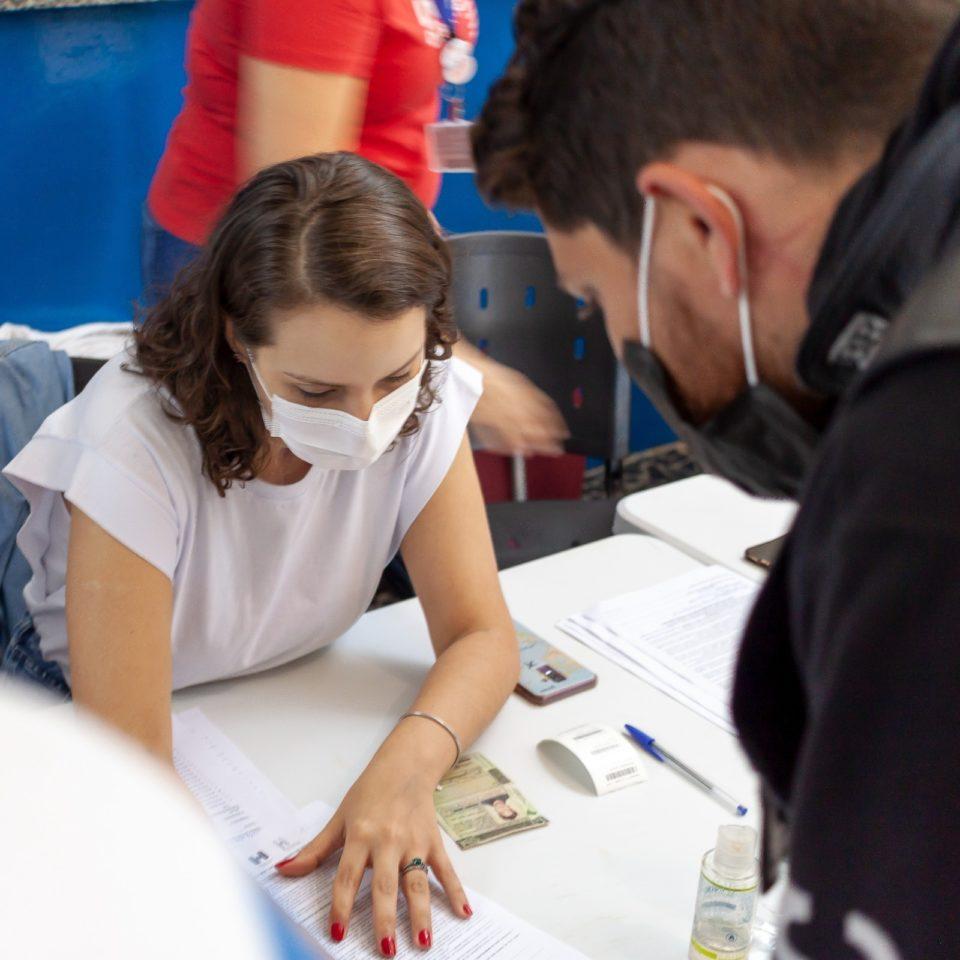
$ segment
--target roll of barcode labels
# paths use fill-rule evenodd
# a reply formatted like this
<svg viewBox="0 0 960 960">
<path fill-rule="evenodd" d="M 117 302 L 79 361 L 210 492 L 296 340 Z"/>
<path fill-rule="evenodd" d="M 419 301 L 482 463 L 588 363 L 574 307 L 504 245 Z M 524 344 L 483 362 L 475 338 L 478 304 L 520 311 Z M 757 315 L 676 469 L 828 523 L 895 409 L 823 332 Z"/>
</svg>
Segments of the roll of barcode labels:
<svg viewBox="0 0 960 960">
<path fill-rule="evenodd" d="M 585 772 L 595 792 L 599 796 L 613 792 L 646 780 L 646 771 L 638 751 L 624 735 L 611 727 L 599 724 L 584 724 L 542 741 L 542 745 L 555 745 L 562 749 L 564 756 L 574 758 L 578 768 Z"/>
</svg>

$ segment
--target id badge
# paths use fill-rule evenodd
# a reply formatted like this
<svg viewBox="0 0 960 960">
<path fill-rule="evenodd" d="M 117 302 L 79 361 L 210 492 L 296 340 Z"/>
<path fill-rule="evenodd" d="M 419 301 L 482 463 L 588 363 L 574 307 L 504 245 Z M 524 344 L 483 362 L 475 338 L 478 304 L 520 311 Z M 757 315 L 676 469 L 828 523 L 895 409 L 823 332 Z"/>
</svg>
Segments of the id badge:
<svg viewBox="0 0 960 960">
<path fill-rule="evenodd" d="M 475 171 L 471 142 L 471 129 L 473 125 L 471 121 L 459 119 L 434 122 L 425 126 L 427 166 L 433 173 L 471 173 Z"/>
</svg>

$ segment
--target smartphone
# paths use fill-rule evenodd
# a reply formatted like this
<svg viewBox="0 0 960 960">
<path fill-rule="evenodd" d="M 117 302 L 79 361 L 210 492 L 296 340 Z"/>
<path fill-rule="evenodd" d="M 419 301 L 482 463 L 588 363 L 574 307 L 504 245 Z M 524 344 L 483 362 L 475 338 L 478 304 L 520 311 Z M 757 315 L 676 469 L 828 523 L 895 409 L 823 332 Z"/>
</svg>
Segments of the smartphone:
<svg viewBox="0 0 960 960">
<path fill-rule="evenodd" d="M 786 536 L 747 548 L 744 555 L 746 560 L 765 569 L 770 569 L 773 565 L 783 546 Z"/>
<path fill-rule="evenodd" d="M 515 692 L 534 703 L 544 705 L 593 687 L 597 684 L 597 676 L 589 670 L 521 625 L 515 623 L 521 658 L 521 673 Z"/>
</svg>

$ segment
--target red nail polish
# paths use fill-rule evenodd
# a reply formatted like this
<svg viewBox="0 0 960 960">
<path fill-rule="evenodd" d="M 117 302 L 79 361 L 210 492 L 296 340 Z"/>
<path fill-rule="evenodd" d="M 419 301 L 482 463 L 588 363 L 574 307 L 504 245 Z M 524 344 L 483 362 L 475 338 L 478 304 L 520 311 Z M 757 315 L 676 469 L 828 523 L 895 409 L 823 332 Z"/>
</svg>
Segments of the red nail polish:
<svg viewBox="0 0 960 960">
<path fill-rule="evenodd" d="M 340 943 L 344 938 L 345 933 L 344 926 L 338 922 L 332 924 L 330 932 L 333 940 Z"/>
<path fill-rule="evenodd" d="M 296 859 L 296 855 L 294 855 L 276 863 L 274 868 L 280 868 L 290 863 Z"/>
<path fill-rule="evenodd" d="M 430 947 L 432 943 L 431 931 L 425 929 L 420 931 L 419 936 L 419 941 L 422 946 L 426 947 Z"/>
<path fill-rule="evenodd" d="M 463 910 L 465 914 L 469 917 L 473 915 L 473 911 L 469 905 L 465 903 L 463 906 Z"/>
<path fill-rule="evenodd" d="M 396 947 L 395 940 L 391 937 L 384 937 L 381 941 L 380 945 L 382 954 L 387 957 L 392 957 L 396 955 Z"/>
</svg>

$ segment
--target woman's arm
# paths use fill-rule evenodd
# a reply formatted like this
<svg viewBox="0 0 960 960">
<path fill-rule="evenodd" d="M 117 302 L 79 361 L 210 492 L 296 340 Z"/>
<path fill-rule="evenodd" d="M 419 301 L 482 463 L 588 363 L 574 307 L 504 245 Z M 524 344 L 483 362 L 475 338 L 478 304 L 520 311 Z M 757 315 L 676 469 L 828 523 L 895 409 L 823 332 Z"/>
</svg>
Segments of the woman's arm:
<svg viewBox="0 0 960 960">
<path fill-rule="evenodd" d="M 66 615 L 73 700 L 135 739 L 168 763 L 172 762 L 171 696 L 172 674 L 171 633 L 173 600 L 172 583 L 163 573 L 117 541 L 75 506 L 70 506 L 71 524 L 66 577 Z"/>
<path fill-rule="evenodd" d="M 514 627 L 502 594 L 486 512 L 469 444 L 465 437 L 446 478 L 410 529 L 402 545 L 403 556 L 425 614 L 437 660 L 411 708 L 437 714 L 453 726 L 466 748 L 494 717 L 517 682 L 519 671 L 519 653 Z M 440 779 L 452 757 L 449 751 L 433 760 Z M 424 727 L 423 721 L 404 721 L 411 728 Z"/>
<path fill-rule="evenodd" d="M 449 472 L 407 534 L 401 549 L 423 607 L 437 658 L 411 708 L 440 716 L 457 732 L 465 749 L 492 720 L 517 682 L 520 658 L 513 626 L 500 589 L 485 510 L 469 446 L 465 437 Z M 290 877 L 306 874 L 337 849 L 343 847 L 330 913 L 331 937 L 342 940 L 365 868 L 372 866 L 374 929 L 383 956 L 394 956 L 397 897 L 400 887 L 407 897 L 413 941 L 426 948 L 432 941 L 429 889 L 424 874 L 415 870 L 399 881 L 399 868 L 416 856 L 426 860 L 443 886 L 454 914 L 465 919 L 471 912 L 461 886 L 444 849 L 436 821 L 433 800 L 434 787 L 455 759 L 455 747 L 448 733 L 432 721 L 412 717 L 395 726 L 322 833 L 281 869 Z"/>
<path fill-rule="evenodd" d="M 239 66 L 237 143 L 238 178 L 242 183 L 259 170 L 276 163 L 315 153 L 357 149 L 367 90 L 367 81 L 351 76 L 303 69 L 243 56 Z"/>
</svg>

